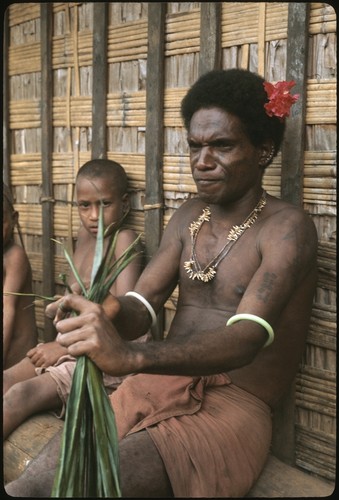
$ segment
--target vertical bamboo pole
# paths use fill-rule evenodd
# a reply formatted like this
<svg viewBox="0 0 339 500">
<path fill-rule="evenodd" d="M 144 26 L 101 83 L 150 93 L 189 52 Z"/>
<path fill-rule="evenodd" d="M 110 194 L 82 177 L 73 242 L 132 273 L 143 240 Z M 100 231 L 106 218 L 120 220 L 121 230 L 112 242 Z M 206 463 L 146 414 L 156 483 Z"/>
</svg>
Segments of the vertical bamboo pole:
<svg viewBox="0 0 339 500">
<path fill-rule="evenodd" d="M 145 212 L 146 258 L 150 259 L 157 249 L 161 238 L 163 225 L 163 176 L 162 172 L 163 166 L 164 140 L 163 123 L 164 103 L 164 59 L 166 3 L 148 3 L 148 47 L 146 93 L 146 124 L 145 143 L 146 165 L 146 179 L 145 202 L 144 208 Z M 159 313 L 157 326 L 152 333 L 155 338 L 162 338 L 163 332 L 163 315 Z"/>
<path fill-rule="evenodd" d="M 107 45 L 108 3 L 104 2 L 99 2 L 93 4 L 93 61 L 92 112 L 92 159 L 99 158 L 106 158 L 107 154 L 107 139 L 106 126 L 107 104 L 107 88 L 108 84 L 107 79 L 108 74 L 107 65 Z"/>
<path fill-rule="evenodd" d="M 9 119 L 9 101 L 10 97 L 9 92 L 9 71 L 8 73 L 9 41 L 8 7 L 5 12 L 4 16 L 3 35 L 3 109 L 3 176 L 3 180 L 10 188 L 10 142 Z"/>
<path fill-rule="evenodd" d="M 53 296 L 55 292 L 54 273 L 54 249 L 51 240 L 53 236 L 53 201 L 52 162 L 53 139 L 52 134 L 52 63 L 52 4 L 46 3 L 42 3 L 40 7 L 41 23 L 41 151 L 42 173 L 42 230 L 43 264 L 43 294 L 47 296 Z M 44 334 L 44 341 L 54 340 L 55 330 L 51 321 L 45 317 Z"/>
<path fill-rule="evenodd" d="M 220 68 L 221 60 L 221 2 L 201 2 L 200 13 L 200 43 L 199 66 L 199 74 L 201 75 L 211 70 Z"/>
<path fill-rule="evenodd" d="M 289 3 L 288 14 L 288 24 L 286 80 L 295 80 L 296 85 L 292 90 L 300 94 L 300 98 L 292 107 L 291 114 L 286 124 L 285 140 L 282 148 L 281 193 L 282 199 L 301 206 L 303 201 L 303 182 L 304 160 L 305 128 L 306 96 L 307 61 L 308 43 L 309 3 Z M 272 451 L 280 459 L 291 464 L 295 464 L 295 381 L 274 413 Z"/>
<path fill-rule="evenodd" d="M 306 96 L 307 70 L 308 40 L 308 29 L 310 4 L 291 2 L 288 7 L 288 26 L 287 49 L 286 79 L 295 81 L 296 85 L 293 89 L 293 93 L 299 93 L 301 98 L 294 104 L 291 110 L 291 115 L 287 121 L 286 127 L 285 138 L 282 150 L 282 168 L 281 191 L 282 198 L 297 205 L 302 205 L 303 199 L 303 182 L 304 160 L 305 132 Z"/>
</svg>

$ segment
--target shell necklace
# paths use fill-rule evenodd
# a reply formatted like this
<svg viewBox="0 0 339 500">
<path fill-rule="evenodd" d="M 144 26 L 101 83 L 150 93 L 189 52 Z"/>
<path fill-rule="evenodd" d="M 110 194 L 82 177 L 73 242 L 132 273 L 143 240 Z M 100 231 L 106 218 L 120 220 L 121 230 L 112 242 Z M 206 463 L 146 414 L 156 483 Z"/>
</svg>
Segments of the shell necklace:
<svg viewBox="0 0 339 500">
<path fill-rule="evenodd" d="M 218 254 L 202 269 L 196 255 L 196 245 L 197 237 L 203 223 L 210 221 L 211 212 L 209 207 L 204 208 L 197 221 L 193 221 L 190 225 L 189 228 L 191 239 L 191 253 L 190 260 L 184 262 L 184 267 L 190 279 L 195 280 L 199 280 L 203 282 L 209 282 L 215 278 L 217 267 L 221 261 L 229 252 L 237 240 L 241 237 L 244 232 L 256 222 L 258 216 L 266 205 L 266 193 L 263 189 L 263 193 L 258 203 L 252 211 L 240 225 L 234 225 L 230 230 L 227 236 L 227 240 L 225 244 Z"/>
</svg>

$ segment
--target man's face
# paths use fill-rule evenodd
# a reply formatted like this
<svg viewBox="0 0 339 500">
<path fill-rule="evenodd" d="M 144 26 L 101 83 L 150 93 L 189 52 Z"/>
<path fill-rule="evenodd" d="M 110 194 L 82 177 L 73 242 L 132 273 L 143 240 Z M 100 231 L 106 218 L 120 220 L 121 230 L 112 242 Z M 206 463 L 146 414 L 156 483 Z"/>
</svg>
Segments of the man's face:
<svg viewBox="0 0 339 500">
<path fill-rule="evenodd" d="M 201 108 L 192 117 L 188 134 L 188 142 L 190 150 L 190 159 L 192 175 L 197 187 L 199 196 L 208 203 L 226 204 L 243 196 L 248 190 L 261 184 L 263 169 L 258 165 L 263 149 L 253 146 L 246 134 L 239 118 L 219 108 Z"/>
</svg>

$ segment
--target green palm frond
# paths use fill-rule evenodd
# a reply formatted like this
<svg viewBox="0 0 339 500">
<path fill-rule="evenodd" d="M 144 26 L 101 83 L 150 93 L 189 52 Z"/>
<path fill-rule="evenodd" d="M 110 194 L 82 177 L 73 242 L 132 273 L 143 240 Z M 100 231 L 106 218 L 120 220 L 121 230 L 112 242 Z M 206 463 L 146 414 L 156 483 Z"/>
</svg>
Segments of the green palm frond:
<svg viewBox="0 0 339 500">
<path fill-rule="evenodd" d="M 119 461 L 117 432 L 114 413 L 103 384 L 101 370 L 86 356 L 80 356 L 77 360 L 66 410 L 65 422 L 62 440 L 59 463 L 54 482 L 52 493 L 52 497 L 72 498 L 76 497 L 87 498 L 91 497 L 98 498 L 103 497 L 116 498 L 121 496 L 119 481 Z M 90 288 L 86 290 L 75 267 L 71 258 L 64 247 L 66 258 L 80 286 L 85 297 L 94 302 L 99 303 L 103 302 L 116 278 L 137 255 L 136 249 L 141 236 L 135 240 L 115 262 L 114 255 L 118 234 L 118 230 L 112 235 L 107 250 L 104 255 L 104 237 L 102 206 L 100 213 L 100 219 L 93 263 Z"/>
</svg>

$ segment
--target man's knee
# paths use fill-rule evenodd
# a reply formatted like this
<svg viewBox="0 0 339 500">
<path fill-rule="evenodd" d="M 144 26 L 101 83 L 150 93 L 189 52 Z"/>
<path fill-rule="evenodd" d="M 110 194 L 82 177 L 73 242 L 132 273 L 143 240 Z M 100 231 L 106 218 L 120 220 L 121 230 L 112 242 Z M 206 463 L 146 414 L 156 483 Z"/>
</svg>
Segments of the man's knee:
<svg viewBox="0 0 339 500">
<path fill-rule="evenodd" d="M 121 441 L 119 446 L 120 454 L 120 475 L 122 496 L 129 498 L 146 498 L 169 498 L 173 496 L 171 485 L 162 459 L 157 449 L 146 430 L 128 436 Z"/>
</svg>

